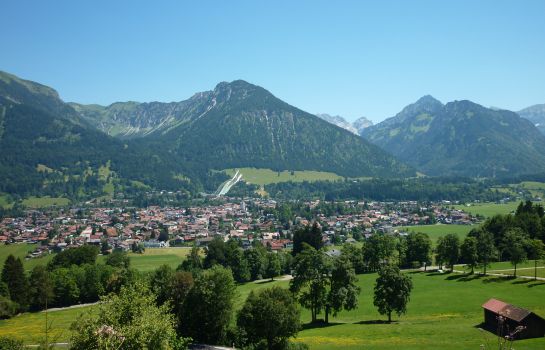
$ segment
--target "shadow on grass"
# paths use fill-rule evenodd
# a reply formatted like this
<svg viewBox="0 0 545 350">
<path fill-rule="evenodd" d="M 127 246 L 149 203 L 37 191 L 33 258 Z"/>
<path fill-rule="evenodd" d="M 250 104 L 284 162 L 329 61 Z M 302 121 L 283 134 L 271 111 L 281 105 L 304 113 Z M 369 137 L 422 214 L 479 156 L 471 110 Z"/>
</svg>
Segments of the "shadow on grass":
<svg viewBox="0 0 545 350">
<path fill-rule="evenodd" d="M 317 320 L 317 321 L 313 323 L 309 323 L 302 325 L 302 330 L 315 329 L 320 328 L 324 328 L 339 325 L 343 324 L 344 323 L 337 322 L 333 322 L 325 323 L 325 321 L 321 320 Z"/>
<path fill-rule="evenodd" d="M 394 324 L 399 322 L 395 320 L 389 322 L 386 320 L 367 320 L 365 321 L 361 321 L 353 323 L 356 324 L 368 325 L 379 324 Z"/>
<path fill-rule="evenodd" d="M 511 284 L 527 284 L 534 281 L 535 280 L 527 279 L 519 279 L 515 281 Z"/>
<path fill-rule="evenodd" d="M 490 277 L 482 280 L 484 281 L 481 282 L 485 283 L 489 283 L 506 282 L 511 281 L 515 279 L 513 276 L 497 276 L 495 277 Z"/>
<path fill-rule="evenodd" d="M 540 281 L 530 280 L 533 282 L 535 283 L 533 283 L 528 285 L 529 288 L 538 287 L 536 286 L 541 286 L 545 285 L 545 281 Z"/>
</svg>

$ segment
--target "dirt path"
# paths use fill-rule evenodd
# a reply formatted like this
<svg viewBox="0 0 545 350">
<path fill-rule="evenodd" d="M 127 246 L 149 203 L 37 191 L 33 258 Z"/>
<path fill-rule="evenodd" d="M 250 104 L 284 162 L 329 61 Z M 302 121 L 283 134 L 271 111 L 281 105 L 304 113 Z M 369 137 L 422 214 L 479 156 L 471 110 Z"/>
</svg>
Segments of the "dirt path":
<svg viewBox="0 0 545 350">
<path fill-rule="evenodd" d="M 66 307 L 55 308 L 51 308 L 46 311 L 50 312 L 61 311 L 65 310 L 72 309 L 80 308 L 95 305 L 96 305 L 100 302 L 94 302 L 96 303 L 78 304 Z M 44 310 L 40 312 L 45 312 L 45 310 Z"/>
</svg>

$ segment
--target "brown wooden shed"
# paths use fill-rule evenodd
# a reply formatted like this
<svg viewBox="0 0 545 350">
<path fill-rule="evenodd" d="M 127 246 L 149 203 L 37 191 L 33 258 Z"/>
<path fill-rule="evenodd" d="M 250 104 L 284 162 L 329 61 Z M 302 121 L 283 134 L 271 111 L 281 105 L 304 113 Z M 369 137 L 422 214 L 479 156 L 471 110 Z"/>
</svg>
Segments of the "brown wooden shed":
<svg viewBox="0 0 545 350">
<path fill-rule="evenodd" d="M 515 330 L 519 326 L 523 326 L 526 328 L 514 337 L 518 339 L 532 338 L 545 336 L 545 321 L 543 318 L 528 310 L 511 305 L 496 299 L 491 299 L 481 306 L 484 308 L 484 320 L 485 328 L 497 334 L 506 335 Z M 504 317 L 503 329 L 499 326 L 498 319 L 499 316 Z"/>
</svg>

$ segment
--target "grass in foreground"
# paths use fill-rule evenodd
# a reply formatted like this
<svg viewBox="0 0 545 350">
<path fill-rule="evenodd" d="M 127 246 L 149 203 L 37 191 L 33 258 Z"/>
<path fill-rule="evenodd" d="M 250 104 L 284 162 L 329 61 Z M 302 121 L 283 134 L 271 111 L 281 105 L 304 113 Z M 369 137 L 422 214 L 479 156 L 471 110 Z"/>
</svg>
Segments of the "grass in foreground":
<svg viewBox="0 0 545 350">
<path fill-rule="evenodd" d="M 421 349 L 479 349 L 487 337 L 494 344 L 493 334 L 480 332 L 478 326 L 483 320 L 482 304 L 490 298 L 497 298 L 531 310 L 545 317 L 545 282 L 459 274 L 418 273 L 409 273 L 413 280 L 414 288 L 408 308 L 408 313 L 400 318 L 395 317 L 392 324 L 384 324 L 385 317 L 378 314 L 372 303 L 373 290 L 376 274 L 360 275 L 358 283 L 362 290 L 359 300 L 359 309 L 348 312 L 342 312 L 327 326 L 309 325 L 310 317 L 308 310 L 302 310 L 302 320 L 305 324 L 296 341 L 306 342 L 313 349 L 374 349 L 378 350 Z M 13 319 L 0 321 L 0 336 L 9 334 L 21 337 L 28 344 L 33 342 L 33 337 L 39 336 L 44 323 L 44 313 L 24 314 Z M 62 336 L 59 341 L 69 339 L 68 326 L 82 312 L 91 312 L 92 308 L 87 307 L 49 313 L 55 317 L 53 325 Z M 248 283 L 238 287 L 239 296 L 236 306 L 240 307 L 250 291 L 277 285 L 288 287 L 287 280 L 261 283 Z M 515 349 L 535 350 L 543 349 L 543 339 L 516 341 Z"/>
<path fill-rule="evenodd" d="M 292 172 L 288 171 L 277 172 L 269 169 L 245 168 L 240 168 L 238 169 L 242 174 L 244 180 L 249 183 L 259 185 L 263 185 L 281 182 L 286 182 L 291 181 L 295 182 L 328 180 L 331 181 L 342 179 L 342 177 L 334 173 L 329 172 L 311 171 L 294 171 L 292 176 Z M 229 176 L 233 176 L 237 169 L 227 169 L 225 171 Z"/>
</svg>

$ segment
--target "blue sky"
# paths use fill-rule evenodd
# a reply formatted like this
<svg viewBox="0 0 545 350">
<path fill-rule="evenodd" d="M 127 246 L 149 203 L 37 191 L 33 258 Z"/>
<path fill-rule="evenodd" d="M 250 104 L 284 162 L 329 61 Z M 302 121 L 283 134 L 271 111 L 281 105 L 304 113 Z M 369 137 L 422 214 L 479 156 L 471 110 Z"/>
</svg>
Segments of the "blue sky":
<svg viewBox="0 0 545 350">
<path fill-rule="evenodd" d="M 2 0 L 0 69 L 56 88 L 65 101 L 107 104 L 117 101 L 180 101 L 196 92 L 212 89 L 218 82 L 242 79 L 264 87 L 283 100 L 306 111 L 339 114 L 350 120 L 366 115 L 376 122 L 394 115 L 406 105 L 428 93 L 443 101 L 469 99 L 487 106 L 495 106 L 516 110 L 545 101 L 545 1 L 460 0 L 454 1 L 425 0 L 341 1 L 219 1 L 50 1 Z"/>
</svg>

